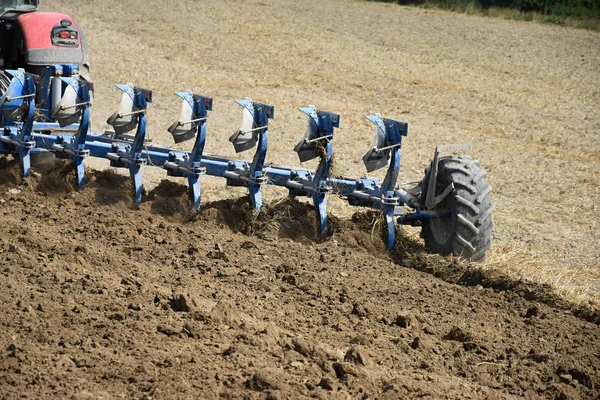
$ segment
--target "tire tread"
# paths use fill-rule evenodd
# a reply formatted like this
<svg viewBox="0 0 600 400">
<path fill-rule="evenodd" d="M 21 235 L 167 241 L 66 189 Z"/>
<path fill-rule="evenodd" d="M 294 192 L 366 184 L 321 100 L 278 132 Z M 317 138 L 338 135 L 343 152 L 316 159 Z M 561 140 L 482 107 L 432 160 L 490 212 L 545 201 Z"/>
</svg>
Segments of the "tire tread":
<svg viewBox="0 0 600 400">
<path fill-rule="evenodd" d="M 449 238 L 446 243 L 438 243 L 433 235 L 431 223 L 424 223 L 421 235 L 425 240 L 427 246 L 431 251 L 443 254 L 453 254 L 467 260 L 478 262 L 485 260 L 487 250 L 491 247 L 491 234 L 494 227 L 492 216 L 494 208 L 490 198 L 492 188 L 486 181 L 487 175 L 485 171 L 481 169 L 479 162 L 465 156 L 448 156 L 439 158 L 438 179 L 442 179 L 448 184 L 454 184 L 455 190 L 448 196 L 453 196 L 450 200 L 453 222 Z M 432 167 L 427 167 L 423 182 L 427 181 Z"/>
</svg>

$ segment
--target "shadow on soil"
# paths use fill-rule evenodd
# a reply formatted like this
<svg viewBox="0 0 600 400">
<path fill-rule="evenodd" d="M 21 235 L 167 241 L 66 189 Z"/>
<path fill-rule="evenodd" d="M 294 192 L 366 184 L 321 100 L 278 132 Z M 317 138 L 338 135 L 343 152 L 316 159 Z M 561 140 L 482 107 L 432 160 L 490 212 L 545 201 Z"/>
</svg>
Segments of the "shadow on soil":
<svg viewBox="0 0 600 400">
<path fill-rule="evenodd" d="M 86 169 L 84 189 L 90 188 L 94 189 L 94 199 L 98 204 L 105 205 L 114 205 L 121 203 L 130 207 L 133 202 L 133 186 L 130 181 L 129 177 L 119 174 L 109 169 L 101 171 Z M 36 178 L 35 190 L 46 195 L 63 195 L 71 193 L 77 190 L 77 182 L 76 169 L 74 163 L 67 161 L 57 160 L 54 165 Z"/>
<path fill-rule="evenodd" d="M 5 157 L 0 157 L 0 171 L 3 171 L 0 175 L 0 185 L 5 186 L 12 186 L 21 184 L 23 180 L 22 175 L 21 169 L 18 162 L 16 160 Z"/>
<path fill-rule="evenodd" d="M 264 239 L 271 237 L 276 237 L 290 239 L 297 242 L 304 243 L 318 242 L 317 216 L 309 205 L 290 198 L 286 198 L 264 205 L 260 213 L 256 212 L 246 198 L 234 200 L 224 200 L 208 203 L 204 208 L 200 216 L 201 219 L 208 222 L 212 221 L 225 225 L 235 232 Z"/>
<path fill-rule="evenodd" d="M 191 207 L 186 186 L 164 179 L 157 187 L 148 193 L 139 208 L 161 216 L 174 223 L 209 223 L 225 226 L 235 232 L 261 239 L 272 239 L 283 238 L 306 244 L 330 241 L 335 241 L 351 248 L 360 248 L 379 258 L 389 258 L 399 265 L 430 274 L 449 283 L 467 286 L 480 286 L 498 291 L 510 291 L 528 300 L 540 302 L 561 309 L 568 310 L 581 319 L 600 324 L 600 312 L 590 307 L 573 304 L 558 296 L 552 286 L 510 278 L 498 270 L 486 269 L 451 258 L 428 254 L 421 242 L 398 234 L 395 250 L 390 253 L 386 252 L 383 239 L 382 220 L 376 211 L 356 212 L 350 220 L 345 220 L 329 215 L 329 229 L 325 238 L 319 238 L 317 217 L 312 205 L 289 198 L 284 198 L 265 205 L 260 213 L 255 212 L 246 198 L 234 200 L 222 200 L 204 204 L 200 214 L 195 214 Z M 132 208 L 133 198 L 133 188 L 129 178 L 109 170 L 101 171 L 86 171 L 87 182 L 81 195 L 102 205 L 118 205 Z M 45 195 L 64 195 L 75 191 L 75 172 L 71 163 L 58 163 L 55 167 L 42 176 L 33 179 L 34 190 Z M 15 161 L 0 158 L 0 186 L 23 186 L 19 164 Z"/>
</svg>

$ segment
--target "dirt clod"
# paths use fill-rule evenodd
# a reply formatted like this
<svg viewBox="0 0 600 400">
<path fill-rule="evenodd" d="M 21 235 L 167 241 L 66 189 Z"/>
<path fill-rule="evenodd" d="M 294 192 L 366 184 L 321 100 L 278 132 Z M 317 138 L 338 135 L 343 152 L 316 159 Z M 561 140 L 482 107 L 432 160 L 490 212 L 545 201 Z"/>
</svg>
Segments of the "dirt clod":
<svg viewBox="0 0 600 400">
<path fill-rule="evenodd" d="M 473 340 L 473 335 L 468 332 L 467 332 L 459 327 L 454 326 L 443 338 L 444 340 L 448 340 L 460 342 L 464 343 L 467 342 L 472 342 Z"/>
<path fill-rule="evenodd" d="M 411 342 L 410 347 L 415 350 L 419 348 L 421 345 L 421 341 L 420 337 L 415 337 Z"/>
<path fill-rule="evenodd" d="M 157 326 L 157 331 L 165 335 L 169 336 L 173 336 L 177 335 L 182 331 L 178 327 L 173 324 L 172 324 L 164 323 L 166 324 L 161 324 Z"/>
<path fill-rule="evenodd" d="M 358 303 L 354 303 L 353 306 L 351 313 L 352 315 L 356 315 L 360 318 L 367 318 L 370 314 L 368 308 Z"/>
<path fill-rule="evenodd" d="M 567 384 L 572 382 L 573 381 L 573 377 L 571 375 L 567 374 L 563 374 L 559 376 L 559 377 L 562 382 L 567 383 Z"/>
<path fill-rule="evenodd" d="M 297 279 L 295 275 L 291 274 L 286 274 L 282 276 L 282 281 L 290 285 L 295 286 L 297 285 Z"/>
<path fill-rule="evenodd" d="M 355 345 L 348 350 L 344 356 L 344 361 L 358 365 L 365 366 L 369 365 L 369 360 L 366 351 L 363 347 L 359 345 Z"/>
<path fill-rule="evenodd" d="M 276 375 L 278 374 L 273 374 L 273 370 L 266 371 L 256 372 L 248 382 L 247 384 L 248 388 L 258 391 L 264 391 L 272 389 L 281 389 L 281 384 L 277 380 Z"/>
<path fill-rule="evenodd" d="M 525 314 L 525 318 L 529 318 L 536 317 L 539 315 L 539 310 L 537 306 L 531 306 L 533 307 L 528 308 Z"/>
<path fill-rule="evenodd" d="M 401 312 L 399 313 L 398 313 L 394 322 L 394 324 L 402 328 L 409 328 L 419 324 L 417 320 L 413 314 L 409 312 Z"/>
<path fill-rule="evenodd" d="M 334 389 L 333 383 L 331 379 L 327 377 L 323 377 L 319 382 L 317 386 L 329 391 L 335 390 Z"/>
<path fill-rule="evenodd" d="M 192 309 L 192 301 L 187 294 L 183 293 L 176 293 L 171 300 L 170 303 L 172 309 L 177 312 L 190 312 Z"/>
</svg>

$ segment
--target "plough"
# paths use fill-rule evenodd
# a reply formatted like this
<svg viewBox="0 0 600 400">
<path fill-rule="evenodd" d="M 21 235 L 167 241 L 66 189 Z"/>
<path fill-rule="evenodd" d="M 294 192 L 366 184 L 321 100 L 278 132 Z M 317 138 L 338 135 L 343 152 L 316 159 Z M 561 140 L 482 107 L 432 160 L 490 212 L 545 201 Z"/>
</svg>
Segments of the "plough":
<svg viewBox="0 0 600 400">
<path fill-rule="evenodd" d="M 90 110 L 93 85 L 87 76 L 87 63 L 84 54 L 78 63 L 38 63 L 26 69 L 18 68 L 0 71 L 0 111 L 3 129 L 0 135 L 0 153 L 12 154 L 20 163 L 24 177 L 31 176 L 32 158 L 51 157 L 70 160 L 76 165 L 78 189 L 82 189 L 85 181 L 85 160 L 90 157 L 109 159 L 111 167 L 128 169 L 134 188 L 135 204 L 142 202 L 143 191 L 142 172 L 145 165 L 166 169 L 167 175 L 187 178 L 192 207 L 197 213 L 201 208 L 201 177 L 205 175 L 225 178 L 228 186 L 246 186 L 253 209 L 260 211 L 263 205 L 262 190 L 267 184 L 287 188 L 291 197 L 305 196 L 312 199 L 318 216 L 320 235 L 325 235 L 327 228 L 327 195 L 338 195 L 353 206 L 369 207 L 380 211 L 385 220 L 387 250 L 392 251 L 395 245 L 396 224 L 421 225 L 424 242 L 434 252 L 445 254 L 453 253 L 463 258 L 478 261 L 483 260 L 491 243 L 492 217 L 491 189 L 478 163 L 465 156 L 438 156 L 442 152 L 456 152 L 470 150 L 468 145 L 436 146 L 432 163 L 426 168 L 424 178 L 415 186 L 398 184 L 401 156 L 402 138 L 408 134 L 408 124 L 373 114 L 365 117 L 375 126 L 375 142 L 363 158 L 368 173 L 387 167 L 384 180 L 371 177 L 355 178 L 331 176 L 334 133 L 340 126 L 341 115 L 317 109 L 314 105 L 298 109 L 307 116 L 308 126 L 304 136 L 294 149 L 302 162 L 318 158 L 319 162 L 315 172 L 300 168 L 270 165 L 265 162 L 267 153 L 269 122 L 275 115 L 275 107 L 248 99 L 235 101 L 242 107 L 243 116 L 241 126 L 229 139 L 237 153 L 255 149 L 252 161 L 231 159 L 205 154 L 208 114 L 213 108 L 212 98 L 184 91 L 174 93 L 182 99 L 180 117 L 168 129 L 176 143 L 194 141 L 190 152 L 151 144 L 146 139 L 146 116 L 153 92 L 128 83 L 115 86 L 123 93 L 117 110 L 106 121 L 113 128 L 100 134 L 90 132 Z M 52 27 L 52 34 L 66 41 L 64 45 L 86 47 L 72 20 L 63 16 L 62 21 Z M 19 17 L 25 37 L 31 29 L 20 19 L 25 16 L 45 13 L 30 13 Z M 28 0 L 27 7 L 37 7 L 37 1 Z M 35 53 L 30 58 L 37 61 L 44 53 Z"/>
<path fill-rule="evenodd" d="M 259 212 L 263 206 L 262 189 L 266 184 L 288 188 L 291 197 L 306 196 L 311 198 L 318 213 L 320 234 L 325 235 L 327 228 L 326 195 L 334 194 L 346 199 L 350 205 L 374 208 L 381 211 L 385 219 L 387 234 L 387 249 L 394 249 L 396 224 L 414 224 L 433 219 L 452 219 L 452 208 L 438 208 L 456 188 L 457 182 L 448 183 L 438 195 L 423 196 L 422 183 L 408 190 L 397 184 L 400 167 L 402 138 L 408 134 L 408 123 L 383 118 L 379 113 L 365 117 L 376 126 L 375 143 L 363 158 L 368 172 L 388 167 L 385 179 L 330 177 L 334 130 L 340 126 L 340 114 L 319 110 L 312 105 L 300 109 L 308 118 L 308 127 L 304 136 L 295 148 L 301 162 L 320 158 L 316 171 L 265 164 L 268 144 L 269 119 L 274 118 L 274 107 L 247 99 L 235 101 L 244 109 L 241 128 L 229 138 L 237 153 L 256 148 L 252 161 L 233 160 L 204 154 L 207 131 L 208 112 L 213 109 L 213 99 L 189 91 L 175 92 L 182 100 L 181 117 L 168 128 L 176 143 L 193 140 L 193 146 L 190 152 L 148 144 L 146 140 L 146 114 L 152 99 L 152 91 L 129 84 L 115 85 L 123 93 L 118 109 L 107 121 L 114 129 L 99 135 L 90 132 L 90 91 L 93 85 L 78 74 L 76 65 L 52 65 L 47 68 L 46 75 L 42 78 L 21 70 L 5 71 L 11 80 L 0 101 L 4 127 L 0 140 L 0 151 L 12 154 L 19 159 L 25 178 L 30 176 L 32 153 L 51 153 L 58 158 L 71 159 L 76 165 L 78 188 L 82 189 L 85 178 L 84 160 L 89 157 L 107 158 L 112 167 L 128 169 L 133 183 L 135 204 L 142 202 L 142 166 L 147 165 L 161 167 L 167 171 L 167 176 L 187 177 L 193 210 L 201 211 L 201 176 L 207 175 L 226 178 L 227 186 L 246 186 L 253 207 Z M 36 81 L 49 96 L 41 99 L 36 121 Z M 469 146 L 436 147 L 435 159 L 441 151 L 468 150 Z M 437 180 L 426 177 L 428 193 L 434 193 Z M 440 170 L 437 160 L 429 170 Z M 460 255 L 471 249 L 466 242 Z M 477 229 L 474 223 L 468 223 L 468 229 Z M 406 212 L 404 205 L 415 211 Z"/>
</svg>

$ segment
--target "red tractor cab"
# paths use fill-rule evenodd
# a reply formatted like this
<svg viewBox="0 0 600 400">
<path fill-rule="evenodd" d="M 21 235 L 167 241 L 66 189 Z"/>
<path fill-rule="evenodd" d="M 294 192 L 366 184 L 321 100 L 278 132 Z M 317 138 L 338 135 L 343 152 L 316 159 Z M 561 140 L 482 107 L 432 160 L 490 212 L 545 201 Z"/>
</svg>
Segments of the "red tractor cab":
<svg viewBox="0 0 600 400">
<path fill-rule="evenodd" d="M 58 64 L 72 64 L 77 65 L 81 74 L 85 76 L 89 71 L 89 53 L 83 32 L 73 18 L 65 14 L 41 12 L 38 11 L 39 0 L 0 0 L 0 69 L 15 69 L 22 68 L 43 77 L 47 66 Z"/>
</svg>

